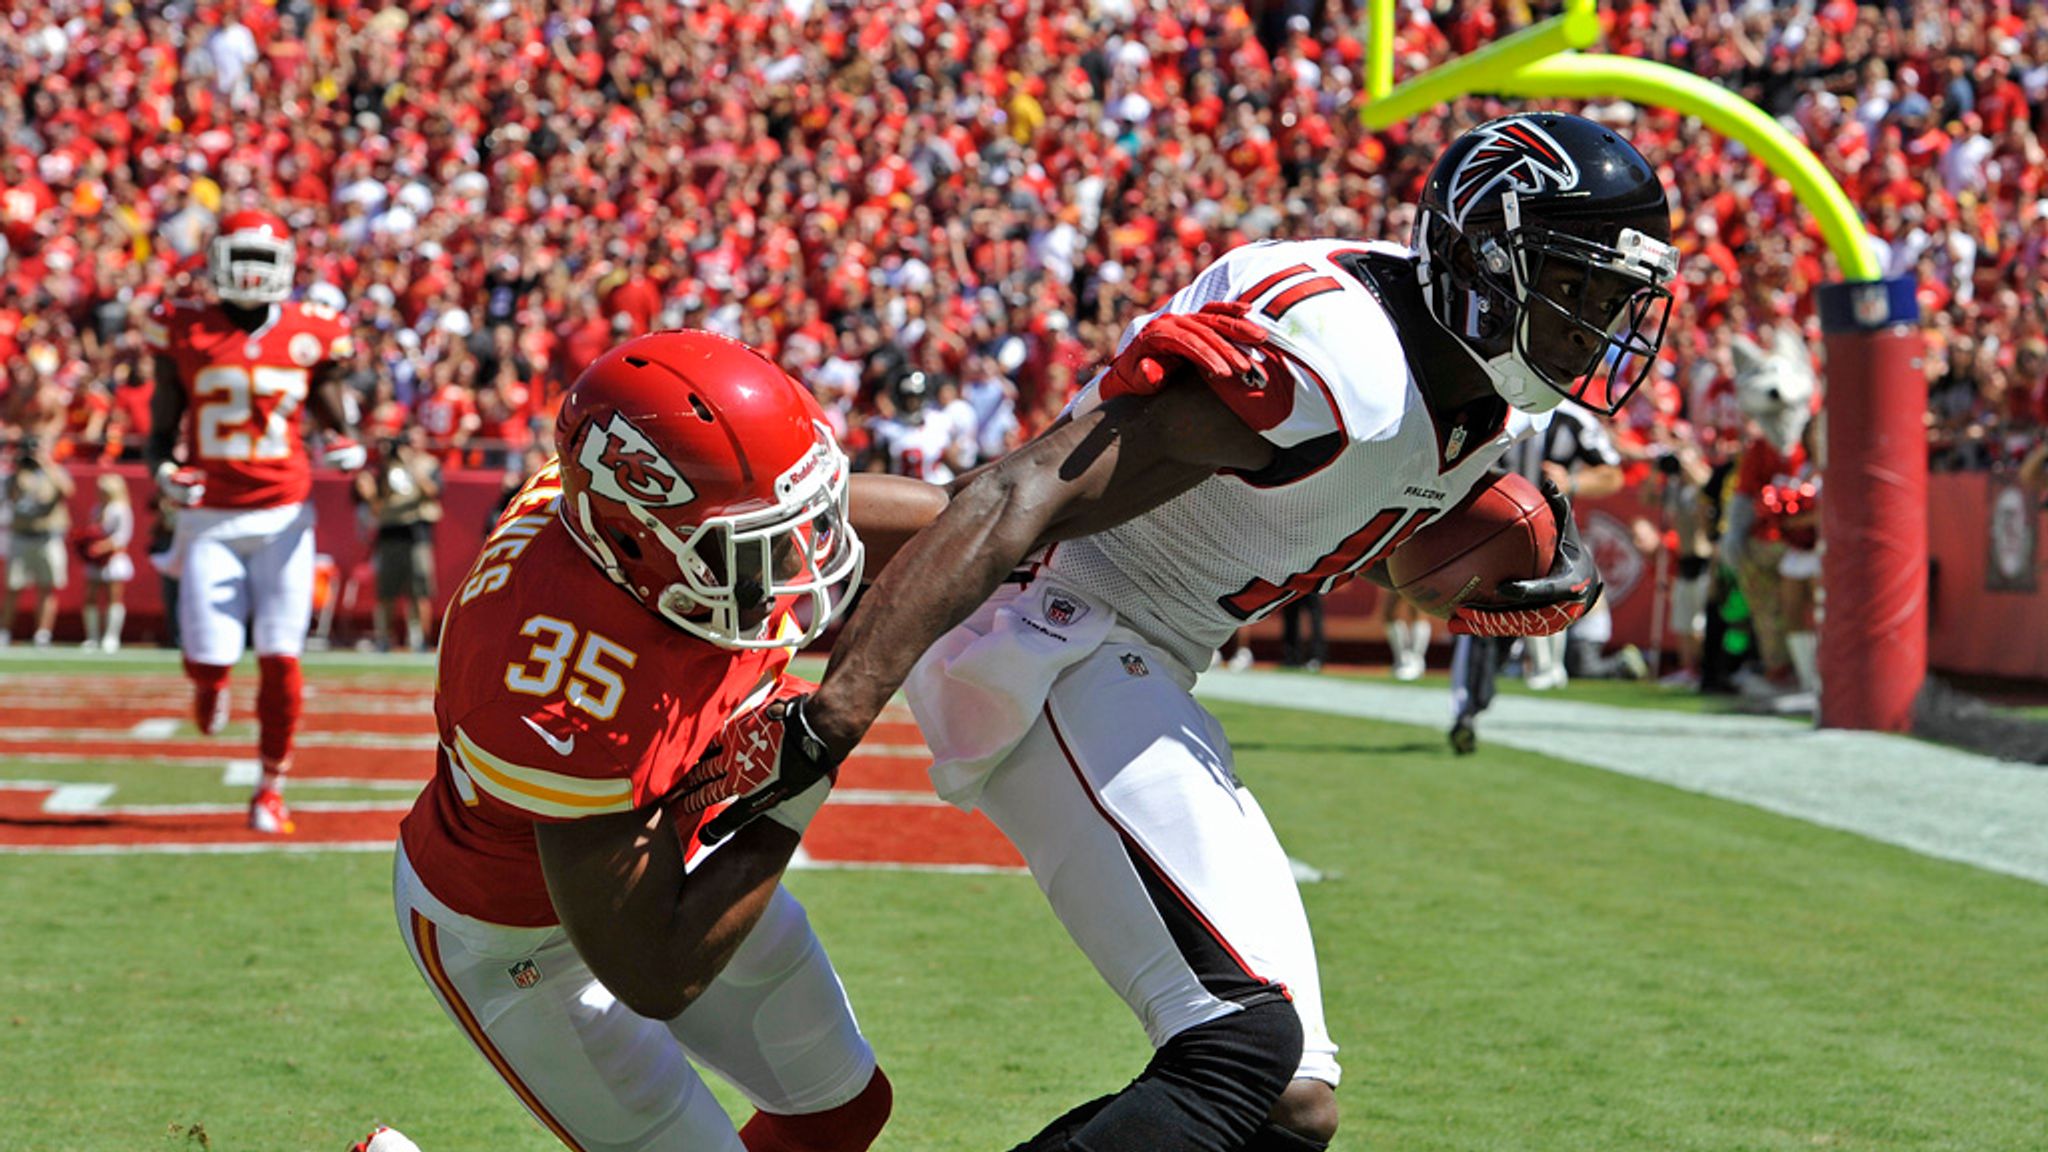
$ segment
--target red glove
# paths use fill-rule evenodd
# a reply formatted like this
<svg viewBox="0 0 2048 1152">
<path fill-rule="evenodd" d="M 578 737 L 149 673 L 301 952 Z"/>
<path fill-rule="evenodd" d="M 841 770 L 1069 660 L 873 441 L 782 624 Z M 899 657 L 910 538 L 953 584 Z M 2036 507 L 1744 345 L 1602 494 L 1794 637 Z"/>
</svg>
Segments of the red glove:
<svg viewBox="0 0 2048 1152">
<path fill-rule="evenodd" d="M 672 787 L 667 798 L 685 813 L 701 811 L 733 796 L 754 782 L 748 780 L 756 746 L 764 737 L 764 729 L 778 727 L 767 716 L 770 707 L 816 691 L 816 685 L 795 676 L 783 676 L 768 699 L 752 709 L 733 715 L 710 743 L 696 764 Z"/>
<path fill-rule="evenodd" d="M 1486 603 L 1457 605 L 1447 620 L 1450 633 L 1492 637 L 1548 636 L 1563 632 L 1597 601 L 1604 587 L 1592 551 L 1583 544 L 1568 500 L 1547 476 L 1539 484 L 1558 526 L 1557 550 L 1550 571 L 1539 579 L 1502 583 Z"/>
<path fill-rule="evenodd" d="M 1230 387 L 1256 391 L 1264 389 L 1266 378 L 1259 351 L 1268 343 L 1268 330 L 1247 318 L 1251 305 L 1238 301 L 1216 301 L 1193 313 L 1163 313 L 1148 322 L 1114 358 L 1099 389 L 1104 401 L 1125 394 L 1148 395 L 1158 392 L 1172 373 L 1183 368 L 1198 373 L 1211 388 Z"/>
</svg>

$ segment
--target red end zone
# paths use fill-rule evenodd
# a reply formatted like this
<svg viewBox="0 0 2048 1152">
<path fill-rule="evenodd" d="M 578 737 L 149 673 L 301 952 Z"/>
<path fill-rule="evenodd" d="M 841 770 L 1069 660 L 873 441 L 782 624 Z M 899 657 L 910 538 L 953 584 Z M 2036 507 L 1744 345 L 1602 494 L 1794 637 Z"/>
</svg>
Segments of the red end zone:
<svg viewBox="0 0 2048 1152">
<path fill-rule="evenodd" d="M 249 832 L 240 803 L 204 802 L 126 806 L 106 785 L 44 782 L 38 765 L 56 761 L 229 764 L 255 758 L 253 734 L 239 724 L 218 739 L 196 735 L 185 714 L 188 689 L 177 677 L 116 675 L 102 677 L 8 676 L 0 693 L 0 853 L 168 853 L 348 851 L 388 851 L 412 796 L 400 790 L 388 800 L 294 800 L 295 835 L 274 838 Z M 804 858 L 810 866 L 955 870 L 1021 869 L 1022 860 L 986 819 L 946 806 L 930 793 L 922 738 L 903 710 L 893 709 L 846 766 L 833 800 L 805 837 Z M 295 788 L 376 786 L 428 780 L 434 765 L 430 685 L 350 684 L 308 684 L 307 710 L 291 779 Z M 241 693 L 234 720 L 254 721 L 242 707 L 253 691 Z"/>
</svg>

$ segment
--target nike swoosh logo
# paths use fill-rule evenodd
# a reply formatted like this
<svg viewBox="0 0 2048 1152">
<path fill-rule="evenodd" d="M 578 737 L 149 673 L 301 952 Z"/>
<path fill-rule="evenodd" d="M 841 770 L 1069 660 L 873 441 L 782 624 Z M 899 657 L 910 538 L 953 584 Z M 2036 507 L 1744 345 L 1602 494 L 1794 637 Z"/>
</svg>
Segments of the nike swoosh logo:
<svg viewBox="0 0 2048 1152">
<path fill-rule="evenodd" d="M 573 753 L 576 738 L 574 734 L 566 738 L 557 738 L 528 717 L 522 717 L 523 721 L 551 747 L 558 754 L 566 757 Z"/>
</svg>

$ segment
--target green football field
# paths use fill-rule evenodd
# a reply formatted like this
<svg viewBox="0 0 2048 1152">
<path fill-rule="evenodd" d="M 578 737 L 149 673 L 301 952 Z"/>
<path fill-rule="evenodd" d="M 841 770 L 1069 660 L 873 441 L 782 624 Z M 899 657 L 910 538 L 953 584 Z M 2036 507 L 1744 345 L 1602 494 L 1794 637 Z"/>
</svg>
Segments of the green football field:
<svg viewBox="0 0 2048 1152">
<path fill-rule="evenodd" d="M 1346 1069 L 1339 1150 L 2015 1150 L 2048 1147 L 2048 905 L 2042 887 L 1671 788 L 1504 748 L 1453 759 L 1436 729 L 1216 703 L 1239 760 L 1292 856 L 1323 874 L 1303 890 L 1318 939 L 1328 1011 Z M 427 1152 L 555 1148 L 445 1019 L 405 955 L 391 918 L 386 851 L 208 854 L 0 854 L 0 1148 L 62 1152 L 206 1148 L 219 1152 L 340 1151 L 379 1121 L 401 1128 Z M 898 1090 L 881 1150 L 1005 1150 L 1070 1105 L 1121 1085 L 1146 1059 L 1142 1034 L 1061 933 L 1027 876 L 878 870 L 804 872 L 791 875 Z M 211 770 L 58 744 L 0 759 L 0 781 L 113 782 L 107 803 L 233 805 L 243 793 Z M 9 735 L 23 749 L 33 724 L 107 728 L 111 711 L 69 718 L 34 700 L 38 682 L 166 675 L 166 663 L 13 658 L 0 662 Z M 315 684 L 424 689 L 425 668 L 339 662 L 313 666 Z M 337 801 L 394 801 L 390 785 L 367 780 L 318 793 Z M 0 829 L 28 835 L 53 818 L 22 816 L 17 805 Z"/>
</svg>

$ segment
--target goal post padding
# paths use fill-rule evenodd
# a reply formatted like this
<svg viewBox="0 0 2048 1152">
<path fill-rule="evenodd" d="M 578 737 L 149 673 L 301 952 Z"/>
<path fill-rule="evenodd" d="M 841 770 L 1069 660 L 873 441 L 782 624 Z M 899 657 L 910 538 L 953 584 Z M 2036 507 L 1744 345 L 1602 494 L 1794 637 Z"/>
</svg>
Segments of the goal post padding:
<svg viewBox="0 0 2048 1152">
<path fill-rule="evenodd" d="M 1820 502 L 1826 555 L 1822 573 L 1826 619 L 1820 630 L 1821 697 L 1817 720 L 1824 727 L 1907 732 L 1912 726 L 1914 700 L 1926 676 L 1929 590 L 1925 345 L 1912 278 L 1822 285 L 1817 296 L 1826 352 L 1824 489 Z"/>
</svg>

